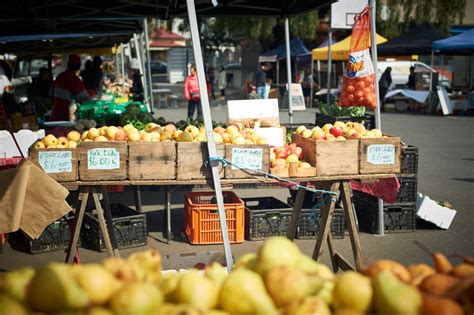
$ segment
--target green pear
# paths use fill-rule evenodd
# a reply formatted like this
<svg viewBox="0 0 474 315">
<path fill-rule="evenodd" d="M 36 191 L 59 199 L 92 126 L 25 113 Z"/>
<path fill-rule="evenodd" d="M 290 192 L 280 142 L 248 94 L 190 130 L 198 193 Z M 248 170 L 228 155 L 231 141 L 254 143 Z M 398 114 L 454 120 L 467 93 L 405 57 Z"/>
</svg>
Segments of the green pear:
<svg viewBox="0 0 474 315">
<path fill-rule="evenodd" d="M 216 262 L 215 262 L 210 265 L 206 266 L 204 273 L 205 277 L 213 281 L 217 285 L 219 289 L 227 277 L 228 274 L 226 269 L 220 264 Z"/>
<path fill-rule="evenodd" d="M 71 279 L 71 268 L 67 265 L 59 263 L 50 263 L 40 268 L 33 277 L 27 289 L 27 302 L 35 311 L 46 312 L 53 312 L 84 309 L 90 301 L 86 293 L 78 286 L 76 282 Z"/>
<path fill-rule="evenodd" d="M 0 292 L 3 292 L 20 302 L 25 301 L 27 286 L 33 277 L 35 273 L 34 268 L 26 267 L 0 275 Z"/>
<path fill-rule="evenodd" d="M 0 314 L 3 315 L 26 315 L 30 313 L 28 311 L 21 303 L 7 295 L 2 293 L 0 293 Z"/>
<path fill-rule="evenodd" d="M 145 282 L 135 282 L 124 286 L 110 299 L 110 309 L 117 315 L 144 314 L 142 315 L 155 314 L 162 304 L 163 302 L 163 296 L 160 290 L 153 284 Z"/>
<path fill-rule="evenodd" d="M 239 314 L 244 315 L 248 314 L 263 315 L 268 315 L 279 314 L 272 300 L 266 291 L 264 283 L 260 276 L 255 272 L 242 268 L 240 268 L 230 273 L 222 286 L 219 299 L 220 308 L 232 314 Z"/>
<path fill-rule="evenodd" d="M 157 314 L 158 315 L 201 315 L 203 314 L 200 310 L 195 309 L 188 305 L 178 304 L 174 304 L 164 303 Z"/>
<path fill-rule="evenodd" d="M 197 270 L 187 270 L 180 278 L 175 294 L 176 298 L 179 303 L 183 303 L 200 310 L 208 310 L 216 307 L 218 303 L 219 291 L 219 285 L 203 275 Z"/>
<path fill-rule="evenodd" d="M 78 265 L 79 267 L 75 276 L 76 281 L 88 296 L 92 304 L 97 305 L 101 305 L 107 302 L 111 297 L 120 287 L 120 282 L 107 270 L 102 265 L 96 264 L 90 264 L 86 265 Z"/>
<path fill-rule="evenodd" d="M 301 255 L 302 255 L 299 249 L 296 244 L 285 237 L 274 237 L 265 241 L 258 251 L 257 258 L 255 265 L 255 271 L 263 276 L 266 272 L 274 267 L 279 266 L 286 266 L 293 267 L 297 265 Z"/>
<path fill-rule="evenodd" d="M 234 265 L 234 270 L 240 268 L 244 268 L 252 270 L 254 270 L 254 269 L 256 262 L 257 255 L 254 253 L 248 253 L 239 257 L 236 261 Z"/>
<path fill-rule="evenodd" d="M 166 302 L 173 303 L 177 302 L 176 297 L 176 290 L 178 286 L 180 280 L 181 274 L 177 272 L 168 272 L 163 274 L 159 285 L 161 290 L 164 295 L 164 298 Z"/>
<path fill-rule="evenodd" d="M 364 276 L 356 272 L 348 271 L 339 276 L 336 281 L 333 293 L 333 305 L 336 310 L 344 308 L 349 308 L 363 312 L 365 312 L 372 306 L 373 292 L 370 278 Z"/>
<path fill-rule="evenodd" d="M 422 305 L 422 297 L 419 291 L 415 288 L 402 282 L 392 273 L 388 271 L 382 271 L 377 276 L 375 280 L 375 306 L 378 314 L 391 315 L 414 315 L 418 314 Z"/>
<path fill-rule="evenodd" d="M 126 260 L 131 264 L 133 269 L 139 280 L 141 280 L 155 283 L 159 283 L 161 276 L 161 266 L 162 268 L 161 258 L 160 254 L 155 250 L 147 250 L 147 251 L 132 253 Z"/>
<path fill-rule="evenodd" d="M 335 278 L 335 276 L 331 269 L 325 265 L 317 262 L 310 257 L 305 255 L 301 255 L 300 258 L 297 263 L 296 267 L 308 274 L 312 274 L 317 275 L 323 279 L 326 280 L 331 280 Z"/>
<path fill-rule="evenodd" d="M 322 286 L 317 292 L 314 296 L 321 298 L 324 302 L 325 300 L 326 304 L 331 305 L 333 304 L 333 293 L 335 285 L 335 282 L 332 280 L 327 280 L 323 282 Z"/>
<path fill-rule="evenodd" d="M 276 307 L 285 307 L 295 301 L 301 300 L 312 292 L 312 288 L 309 279 L 304 272 L 294 268 L 286 266 L 277 266 L 266 272 L 263 278 L 267 291 L 275 303 Z"/>
<path fill-rule="evenodd" d="M 309 296 L 299 301 L 294 301 L 287 310 L 286 315 L 314 314 L 317 315 L 331 315 L 331 312 L 327 304 L 321 299 L 317 297 L 313 296 Z"/>
</svg>

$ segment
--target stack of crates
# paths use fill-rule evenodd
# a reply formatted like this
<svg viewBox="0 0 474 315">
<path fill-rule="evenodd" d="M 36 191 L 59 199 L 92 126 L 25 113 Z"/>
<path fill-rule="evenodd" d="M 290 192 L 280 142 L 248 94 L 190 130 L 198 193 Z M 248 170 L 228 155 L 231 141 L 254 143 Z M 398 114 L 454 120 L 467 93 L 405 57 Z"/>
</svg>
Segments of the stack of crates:
<svg viewBox="0 0 474 315">
<path fill-rule="evenodd" d="M 410 145 L 402 146 L 401 159 L 401 172 L 397 176 L 400 183 L 400 189 L 395 203 L 392 204 L 384 203 L 384 229 L 386 233 L 405 232 L 412 232 L 416 230 L 416 207 L 418 159 L 418 148 Z M 353 200 L 356 210 L 359 227 L 361 231 L 373 233 L 379 233 L 378 222 L 378 199 L 370 195 L 356 191 L 355 190 Z"/>
</svg>

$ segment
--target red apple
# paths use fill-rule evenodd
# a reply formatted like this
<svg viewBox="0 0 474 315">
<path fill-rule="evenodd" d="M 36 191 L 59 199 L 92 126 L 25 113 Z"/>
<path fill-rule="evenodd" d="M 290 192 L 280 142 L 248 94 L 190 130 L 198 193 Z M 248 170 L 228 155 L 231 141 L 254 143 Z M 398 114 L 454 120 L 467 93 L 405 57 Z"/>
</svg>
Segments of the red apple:
<svg viewBox="0 0 474 315">
<path fill-rule="evenodd" d="M 336 138 L 343 135 L 343 130 L 339 127 L 331 127 L 329 131 L 332 135 L 336 137 Z"/>
<path fill-rule="evenodd" d="M 297 155 L 299 160 L 301 160 L 303 156 L 303 149 L 301 147 L 297 146 L 290 148 L 290 152 L 288 153 Z"/>
<path fill-rule="evenodd" d="M 274 152 L 277 159 L 279 158 L 286 159 L 286 158 L 288 155 L 288 154 L 287 150 L 283 147 L 279 147 L 274 149 Z"/>
</svg>

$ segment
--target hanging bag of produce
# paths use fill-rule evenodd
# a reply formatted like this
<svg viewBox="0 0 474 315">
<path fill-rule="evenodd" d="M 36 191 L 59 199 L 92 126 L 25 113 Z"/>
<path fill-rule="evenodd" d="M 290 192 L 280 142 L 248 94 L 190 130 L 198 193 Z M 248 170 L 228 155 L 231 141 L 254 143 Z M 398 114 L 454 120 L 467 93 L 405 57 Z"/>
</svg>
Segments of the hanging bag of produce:
<svg viewBox="0 0 474 315">
<path fill-rule="evenodd" d="M 376 106 L 376 100 L 374 86 L 374 70 L 369 51 L 370 41 L 370 7 L 367 5 L 363 11 L 355 16 L 352 30 L 351 43 L 348 60 L 345 65 L 343 76 L 343 83 L 339 105 L 342 106 L 364 106 L 373 110 Z"/>
</svg>

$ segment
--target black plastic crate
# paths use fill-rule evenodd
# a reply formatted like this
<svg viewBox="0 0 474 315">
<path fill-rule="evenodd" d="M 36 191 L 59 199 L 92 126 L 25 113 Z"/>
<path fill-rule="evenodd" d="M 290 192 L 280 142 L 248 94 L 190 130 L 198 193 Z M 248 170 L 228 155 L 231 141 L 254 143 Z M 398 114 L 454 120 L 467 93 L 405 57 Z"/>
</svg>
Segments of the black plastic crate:
<svg viewBox="0 0 474 315">
<path fill-rule="evenodd" d="M 416 203 L 410 203 L 388 204 L 384 203 L 383 212 L 384 210 L 384 229 L 385 233 L 408 232 L 414 232 L 416 229 Z M 372 233 L 379 233 L 378 222 L 378 200 L 375 198 L 361 198 L 354 194 L 354 202 L 360 231 Z"/>
<path fill-rule="evenodd" d="M 312 214 L 312 210 L 306 209 L 302 210 L 300 218 L 298 225 L 296 238 L 301 239 L 312 239 L 317 237 L 321 229 L 321 216 L 319 210 L 316 210 L 314 214 Z M 336 239 L 344 238 L 346 227 L 344 216 L 343 209 L 337 209 L 337 207 L 334 211 L 332 220 L 331 225 L 331 229 L 332 237 Z"/>
<path fill-rule="evenodd" d="M 415 176 L 418 172 L 418 148 L 414 146 L 410 145 L 406 146 L 402 146 L 401 155 L 401 174 L 415 174 Z"/>
<path fill-rule="evenodd" d="M 287 232 L 289 223 L 291 218 L 292 208 L 287 204 L 273 197 L 258 197 L 254 198 L 242 198 L 245 204 L 245 238 L 248 240 L 262 240 L 274 236 L 285 236 Z"/>
<path fill-rule="evenodd" d="M 337 121 L 347 122 L 351 121 L 352 122 L 358 122 L 364 125 L 365 128 L 369 130 L 375 128 L 375 116 L 371 114 L 364 114 L 366 115 L 360 117 L 342 116 L 331 116 L 320 113 L 316 113 L 315 122 L 316 126 L 322 127 L 326 124 L 333 124 Z"/>
<path fill-rule="evenodd" d="M 33 254 L 55 251 L 67 249 L 71 235 L 68 220 L 72 223 L 73 217 L 67 217 L 69 218 L 62 217 L 49 225 L 44 231 L 38 239 L 31 240 L 27 235 L 20 231 L 10 234 L 9 241 L 13 249 Z"/>
<path fill-rule="evenodd" d="M 147 244 L 147 224 L 145 214 L 141 214 L 126 206 L 119 204 L 111 204 L 112 217 L 115 235 L 117 239 L 117 243 L 119 249 L 143 246 Z M 105 246 L 98 220 L 92 213 L 87 212 L 84 217 L 83 225 L 81 231 L 81 237 L 82 247 L 102 252 L 105 250 Z"/>
<path fill-rule="evenodd" d="M 418 179 L 416 175 L 412 175 L 414 176 L 398 176 L 398 177 L 400 184 L 400 189 L 397 195 L 397 198 L 395 203 L 405 203 L 416 202 L 417 194 L 417 179 Z"/>
</svg>

